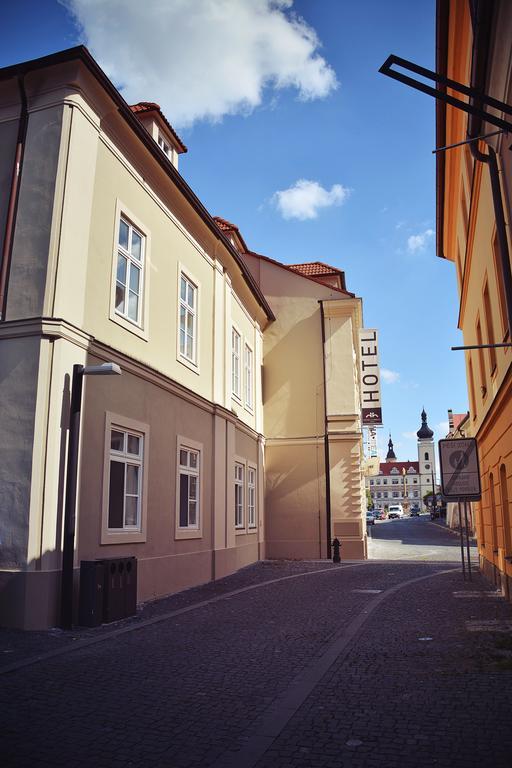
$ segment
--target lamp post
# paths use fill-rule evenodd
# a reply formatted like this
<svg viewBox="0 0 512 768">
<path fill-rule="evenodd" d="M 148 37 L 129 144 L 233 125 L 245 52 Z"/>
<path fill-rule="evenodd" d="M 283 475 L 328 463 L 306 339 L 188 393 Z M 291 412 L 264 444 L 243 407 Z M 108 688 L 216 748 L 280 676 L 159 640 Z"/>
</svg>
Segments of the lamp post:
<svg viewBox="0 0 512 768">
<path fill-rule="evenodd" d="M 121 375 L 121 368 L 116 363 L 105 363 L 97 366 L 83 366 L 79 364 L 74 364 L 72 377 L 66 479 L 64 515 L 61 584 L 61 628 L 66 629 L 72 629 L 73 607 L 73 578 L 74 550 L 76 519 L 76 502 L 79 448 L 80 426 L 83 379 L 84 375 Z"/>
</svg>

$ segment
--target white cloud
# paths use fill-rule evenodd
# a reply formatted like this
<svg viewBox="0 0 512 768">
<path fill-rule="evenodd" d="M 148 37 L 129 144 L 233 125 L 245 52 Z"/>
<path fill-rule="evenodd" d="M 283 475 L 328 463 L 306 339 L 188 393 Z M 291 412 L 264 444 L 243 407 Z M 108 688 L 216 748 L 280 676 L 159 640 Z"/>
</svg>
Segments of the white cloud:
<svg viewBox="0 0 512 768">
<path fill-rule="evenodd" d="M 412 431 L 408 432 L 402 432 L 402 436 L 407 439 L 410 440 L 417 440 L 417 434 L 415 431 Z"/>
<path fill-rule="evenodd" d="M 399 381 L 400 377 L 399 373 L 388 369 L 382 368 L 380 372 L 383 380 L 387 383 L 393 384 Z"/>
<path fill-rule="evenodd" d="M 317 218 L 319 210 L 326 207 L 342 205 L 351 193 L 350 189 L 338 184 L 334 184 L 329 191 L 315 181 L 300 179 L 292 186 L 285 190 L 278 191 L 274 194 L 272 199 L 282 216 L 286 219 L 295 219 L 305 220 Z"/>
<path fill-rule="evenodd" d="M 434 231 L 431 229 L 426 229 L 424 232 L 416 235 L 412 235 L 408 238 L 407 243 L 408 249 L 410 253 L 415 253 L 418 251 L 423 251 L 426 247 L 427 243 L 434 234 Z"/>
<path fill-rule="evenodd" d="M 173 126 L 185 126 L 202 119 L 220 120 L 224 115 L 250 111 L 261 104 L 265 87 L 275 89 L 294 88 L 301 100 L 324 98 L 338 86 L 335 72 L 318 52 L 320 42 L 313 28 L 292 10 L 293 0 L 116 0 L 59 0 L 71 11 L 90 50 L 130 103 L 142 100 L 158 102 Z"/>
<path fill-rule="evenodd" d="M 443 434 L 443 436 L 447 434 L 449 431 L 449 423 L 448 421 L 445 421 L 438 423 L 435 428 L 436 431 Z"/>
</svg>

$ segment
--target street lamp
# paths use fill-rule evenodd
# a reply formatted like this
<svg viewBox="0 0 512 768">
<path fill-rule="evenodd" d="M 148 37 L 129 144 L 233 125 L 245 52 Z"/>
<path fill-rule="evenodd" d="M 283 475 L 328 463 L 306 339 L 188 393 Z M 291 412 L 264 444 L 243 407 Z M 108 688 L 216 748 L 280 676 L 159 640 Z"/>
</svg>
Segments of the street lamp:
<svg viewBox="0 0 512 768">
<path fill-rule="evenodd" d="M 74 550 L 76 515 L 76 502 L 79 444 L 81 411 L 83 376 L 88 375 L 121 375 L 120 365 L 110 362 L 92 366 L 83 366 L 77 363 L 73 367 L 71 393 L 67 463 L 64 516 L 61 585 L 61 628 L 66 629 L 72 629 L 73 607 L 73 580 Z"/>
<path fill-rule="evenodd" d="M 433 469 L 433 467 L 431 471 L 432 483 L 432 514 L 434 519 L 436 518 L 437 514 L 437 501 L 435 487 L 434 474 Z"/>
</svg>

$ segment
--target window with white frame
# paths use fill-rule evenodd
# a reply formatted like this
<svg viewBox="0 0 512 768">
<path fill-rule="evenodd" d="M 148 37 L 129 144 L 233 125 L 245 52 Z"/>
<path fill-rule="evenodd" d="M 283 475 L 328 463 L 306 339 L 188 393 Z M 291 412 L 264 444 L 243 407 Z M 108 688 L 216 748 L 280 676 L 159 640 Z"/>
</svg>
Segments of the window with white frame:
<svg viewBox="0 0 512 768">
<path fill-rule="evenodd" d="M 168 157 L 168 158 L 172 160 L 172 148 L 170 144 L 164 139 L 163 135 L 159 132 L 158 137 L 158 144 L 159 146 L 162 150 Z"/>
<path fill-rule="evenodd" d="M 241 337 L 237 330 L 233 326 L 232 331 L 232 392 L 234 396 L 240 399 L 241 395 Z"/>
<path fill-rule="evenodd" d="M 112 425 L 110 432 L 110 453 L 108 505 L 108 529 L 112 531 L 138 531 L 141 527 L 142 480 L 143 464 L 143 435 Z"/>
<path fill-rule="evenodd" d="M 245 389 L 245 403 L 246 407 L 251 408 L 253 407 L 253 350 L 245 343 L 244 354 L 244 367 Z"/>
<path fill-rule="evenodd" d="M 244 471 L 245 469 L 243 464 L 236 462 L 235 465 L 235 528 L 244 528 Z"/>
<path fill-rule="evenodd" d="M 145 237 L 122 215 L 119 224 L 117 251 L 116 281 L 115 292 L 115 313 L 139 326 L 142 324 L 143 269 L 144 263 Z"/>
<path fill-rule="evenodd" d="M 248 467 L 248 502 L 247 506 L 248 520 L 248 528 L 256 528 L 256 469 L 252 467 Z"/>
<path fill-rule="evenodd" d="M 183 446 L 179 446 L 179 492 L 178 527 L 181 529 L 199 529 L 199 502 L 200 496 L 199 492 L 200 484 L 200 451 Z"/>
<path fill-rule="evenodd" d="M 181 272 L 180 277 L 179 323 L 179 347 L 180 355 L 189 361 L 195 364 L 197 361 L 197 295 L 198 291 L 197 286 L 193 283 Z"/>
</svg>

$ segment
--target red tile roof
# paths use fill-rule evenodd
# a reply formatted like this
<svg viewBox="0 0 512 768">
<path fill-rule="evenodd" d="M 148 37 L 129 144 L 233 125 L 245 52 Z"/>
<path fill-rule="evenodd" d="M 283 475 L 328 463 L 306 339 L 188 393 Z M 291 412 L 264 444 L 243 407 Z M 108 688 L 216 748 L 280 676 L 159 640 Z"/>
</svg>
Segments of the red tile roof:
<svg viewBox="0 0 512 768">
<path fill-rule="evenodd" d="M 153 112 L 153 111 L 157 113 L 174 138 L 177 144 L 177 150 L 180 154 L 188 151 L 186 147 L 169 122 L 161 110 L 160 105 L 153 102 L 140 102 L 130 106 L 131 111 L 136 114 L 143 114 Z"/>
<path fill-rule="evenodd" d="M 387 476 L 391 475 L 391 470 L 394 468 L 398 469 L 400 476 L 403 474 L 401 469 L 405 468 L 406 472 L 406 476 L 409 469 L 412 468 L 419 474 L 419 461 L 403 462 L 397 461 L 395 462 L 380 462 L 380 474 Z"/>
<path fill-rule="evenodd" d="M 289 265 L 290 269 L 298 272 L 304 275 L 312 277 L 314 276 L 331 275 L 339 275 L 343 273 L 339 270 L 321 262 L 316 261 L 308 263 Z"/>
<path fill-rule="evenodd" d="M 242 247 L 242 252 L 248 252 L 247 246 L 242 236 L 238 227 L 230 222 L 218 216 L 214 216 L 213 218 L 217 225 L 223 232 L 235 234 L 239 241 Z"/>
<path fill-rule="evenodd" d="M 452 414 L 453 424 L 453 430 L 456 430 L 465 419 L 466 419 L 468 415 L 467 413 L 463 413 L 461 414 Z"/>
</svg>

